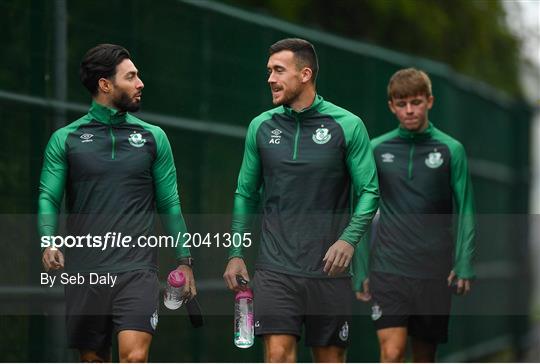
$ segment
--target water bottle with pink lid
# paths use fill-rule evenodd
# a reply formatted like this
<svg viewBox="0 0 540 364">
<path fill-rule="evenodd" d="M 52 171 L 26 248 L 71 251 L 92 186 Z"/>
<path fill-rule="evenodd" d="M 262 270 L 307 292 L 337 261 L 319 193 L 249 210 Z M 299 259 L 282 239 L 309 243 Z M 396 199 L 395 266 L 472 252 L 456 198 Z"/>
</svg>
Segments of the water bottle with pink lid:
<svg viewBox="0 0 540 364">
<path fill-rule="evenodd" d="M 235 297 L 235 306 L 234 329 L 234 342 L 237 347 L 242 348 L 248 348 L 252 346 L 254 342 L 254 324 L 253 301 L 253 294 L 252 290 L 248 288 L 246 290 L 238 292 Z"/>
<path fill-rule="evenodd" d="M 180 271 L 175 269 L 169 273 L 167 281 L 167 286 L 164 295 L 164 304 L 168 309 L 175 310 L 182 306 L 185 300 L 183 289 L 185 284 L 185 279 L 184 274 Z"/>
</svg>

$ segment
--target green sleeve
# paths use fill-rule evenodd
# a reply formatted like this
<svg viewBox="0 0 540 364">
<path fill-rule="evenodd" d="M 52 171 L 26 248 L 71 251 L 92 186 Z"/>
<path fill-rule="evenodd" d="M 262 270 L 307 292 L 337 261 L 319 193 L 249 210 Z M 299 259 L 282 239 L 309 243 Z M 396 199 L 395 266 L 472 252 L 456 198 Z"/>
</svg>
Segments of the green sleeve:
<svg viewBox="0 0 540 364">
<path fill-rule="evenodd" d="M 156 205 L 158 213 L 160 214 L 163 225 L 167 234 L 174 237 L 180 233 L 182 237 L 187 231 L 186 225 L 182 213 L 178 194 L 176 170 L 170 144 L 166 135 L 162 129 L 156 127 L 156 131 L 153 133 L 156 140 L 157 155 L 152 168 Z M 179 243 L 176 247 L 176 257 L 178 258 L 191 256 L 189 249 L 184 246 L 184 239 L 181 239 Z"/>
<path fill-rule="evenodd" d="M 355 250 L 352 263 L 353 285 L 353 290 L 363 292 L 363 281 L 369 277 L 369 270 L 370 248 L 369 242 L 371 234 L 368 233 L 363 236 Z"/>
<path fill-rule="evenodd" d="M 61 129 L 52 135 L 46 147 L 40 181 L 38 203 L 38 213 L 37 217 L 38 223 L 38 232 L 40 237 L 47 236 L 56 235 L 58 227 L 58 215 L 60 211 L 62 202 L 68 169 L 65 148 L 65 142 L 66 136 Z"/>
<path fill-rule="evenodd" d="M 373 239 L 373 234 L 376 234 L 376 221 L 379 217 L 375 215 L 372 221 L 368 234 L 365 234 L 356 250 L 355 251 L 352 263 L 353 283 L 353 290 L 363 292 L 363 282 L 369 277 L 370 267 L 370 261 L 371 251 L 370 240 Z M 371 146 L 374 152 L 377 145 L 381 143 L 380 137 L 371 140 Z"/>
<path fill-rule="evenodd" d="M 235 192 L 232 219 L 232 227 L 231 229 L 233 234 L 238 233 L 243 234 L 250 231 L 254 216 L 257 210 L 260 196 L 259 191 L 262 181 L 260 156 L 257 148 L 256 135 L 258 128 L 261 124 L 260 120 L 254 119 L 250 124 L 247 133 L 245 144 L 244 155 L 239 174 L 237 188 Z M 229 253 L 229 259 L 235 257 L 242 257 L 242 248 L 231 246 Z"/>
<path fill-rule="evenodd" d="M 347 150 L 346 163 L 350 174 L 353 187 L 353 196 L 354 208 L 349 225 L 344 230 L 340 238 L 354 246 L 356 246 L 365 235 L 377 210 L 379 197 L 378 182 L 377 172 L 372 150 L 367 132 L 363 123 L 359 118 L 355 118 L 351 122 L 347 123 L 345 129 L 345 135 L 347 143 Z"/>
<path fill-rule="evenodd" d="M 466 279 L 470 279 L 475 277 L 473 266 L 473 260 L 475 252 L 475 246 L 474 242 L 475 234 L 475 213 L 473 192 L 472 187 L 465 150 L 461 144 L 457 143 L 450 147 L 451 153 L 451 184 L 453 192 L 457 215 L 456 243 L 455 247 L 454 270 L 458 278 Z"/>
</svg>

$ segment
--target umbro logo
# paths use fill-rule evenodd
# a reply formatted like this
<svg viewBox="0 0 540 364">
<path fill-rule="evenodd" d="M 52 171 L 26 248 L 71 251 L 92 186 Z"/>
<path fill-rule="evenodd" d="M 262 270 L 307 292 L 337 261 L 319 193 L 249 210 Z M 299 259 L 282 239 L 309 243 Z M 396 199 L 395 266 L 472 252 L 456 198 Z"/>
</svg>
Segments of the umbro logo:
<svg viewBox="0 0 540 364">
<path fill-rule="evenodd" d="M 382 161 L 384 163 L 393 163 L 394 161 L 395 156 L 393 154 L 389 153 L 385 153 L 381 155 Z"/>
<path fill-rule="evenodd" d="M 94 135 L 93 134 L 85 133 L 86 134 L 82 134 L 80 137 L 82 143 L 93 142 L 93 139 L 92 139 Z"/>
<path fill-rule="evenodd" d="M 275 129 L 271 131 L 271 135 L 270 137 L 269 144 L 280 144 L 282 131 L 278 129 Z"/>
</svg>

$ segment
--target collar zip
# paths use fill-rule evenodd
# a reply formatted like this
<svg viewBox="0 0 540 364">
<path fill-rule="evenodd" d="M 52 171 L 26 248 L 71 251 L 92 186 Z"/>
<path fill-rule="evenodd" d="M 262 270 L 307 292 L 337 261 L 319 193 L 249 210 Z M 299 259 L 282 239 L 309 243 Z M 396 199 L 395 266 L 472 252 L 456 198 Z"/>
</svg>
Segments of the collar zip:
<svg viewBox="0 0 540 364">
<path fill-rule="evenodd" d="M 127 113 L 125 112 L 120 112 L 112 108 L 107 107 L 96 102 L 92 100 L 92 104 L 89 113 L 92 117 L 94 119 L 97 121 L 107 125 L 116 125 L 125 122 Z"/>
<path fill-rule="evenodd" d="M 431 122 L 429 122 L 428 126 L 424 131 L 420 132 L 408 131 L 410 130 L 405 129 L 400 126 L 398 129 L 399 136 L 404 139 L 410 140 L 413 141 L 420 141 L 425 140 L 430 138 L 433 130 L 433 126 Z"/>
<path fill-rule="evenodd" d="M 284 105 L 283 107 L 286 114 L 295 118 L 299 119 L 304 117 L 305 116 L 309 115 L 318 110 L 318 107 L 322 104 L 323 100 L 322 96 L 316 94 L 313 102 L 311 106 L 300 111 L 296 111 L 291 108 L 291 107 Z"/>
</svg>

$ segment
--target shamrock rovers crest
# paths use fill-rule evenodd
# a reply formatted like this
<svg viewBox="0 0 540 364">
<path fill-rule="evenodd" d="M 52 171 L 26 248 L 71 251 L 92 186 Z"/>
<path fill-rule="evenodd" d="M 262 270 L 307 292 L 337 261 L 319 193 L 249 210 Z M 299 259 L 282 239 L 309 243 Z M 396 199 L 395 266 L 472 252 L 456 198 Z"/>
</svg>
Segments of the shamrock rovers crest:
<svg viewBox="0 0 540 364">
<path fill-rule="evenodd" d="M 371 307 L 372 311 L 371 317 L 373 321 L 375 321 L 379 319 L 382 315 L 382 311 L 380 307 L 377 303 L 373 303 L 375 304 Z"/>
<path fill-rule="evenodd" d="M 146 143 L 146 139 L 143 139 L 141 134 L 136 132 L 133 132 L 130 136 L 128 140 L 130 144 L 134 147 L 140 148 L 141 147 Z"/>
<path fill-rule="evenodd" d="M 330 134 L 328 129 L 323 127 L 325 126 L 321 124 L 321 128 L 318 128 L 312 136 L 312 140 L 316 143 L 319 144 L 324 144 L 328 142 L 331 138 L 331 134 Z"/>
<path fill-rule="evenodd" d="M 340 340 L 345 341 L 347 341 L 349 334 L 349 329 L 347 321 L 343 324 L 343 325 L 339 332 L 339 336 Z"/>
<path fill-rule="evenodd" d="M 158 322 L 158 313 L 157 308 L 151 316 L 150 319 L 150 323 L 153 329 L 155 330 L 157 326 Z"/>
<path fill-rule="evenodd" d="M 431 153 L 429 153 L 428 158 L 425 159 L 425 163 L 427 167 L 432 168 L 432 169 L 440 167 L 443 163 L 444 161 L 440 152 L 437 152 L 437 150 L 433 150 L 435 151 Z"/>
</svg>

